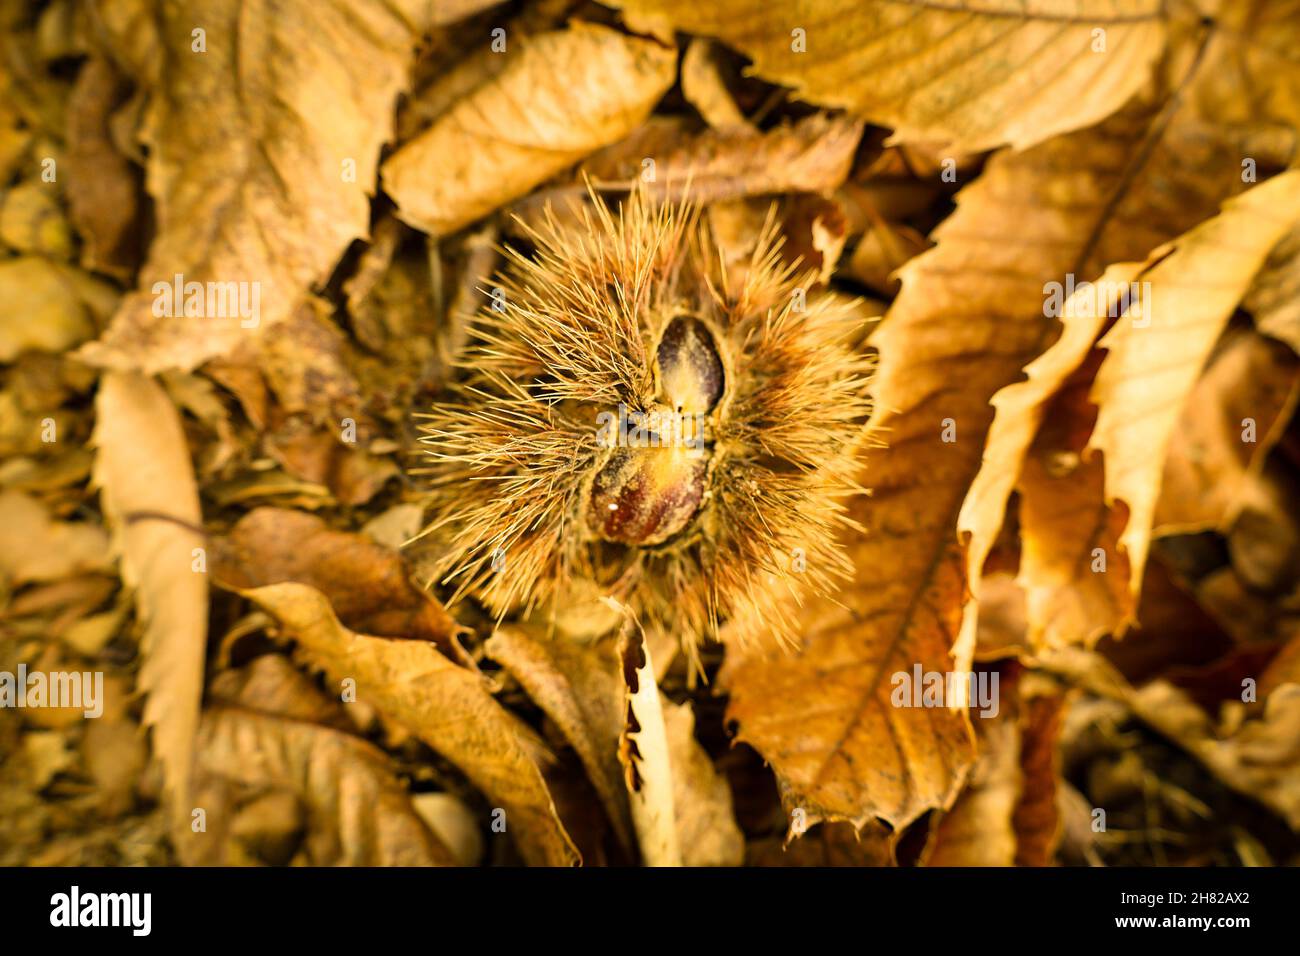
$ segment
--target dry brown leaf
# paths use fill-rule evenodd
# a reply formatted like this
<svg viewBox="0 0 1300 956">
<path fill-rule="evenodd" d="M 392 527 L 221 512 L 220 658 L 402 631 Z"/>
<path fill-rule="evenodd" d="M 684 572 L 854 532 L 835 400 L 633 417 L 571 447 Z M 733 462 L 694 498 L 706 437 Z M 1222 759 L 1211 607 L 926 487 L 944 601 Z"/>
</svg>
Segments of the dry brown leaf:
<svg viewBox="0 0 1300 956">
<path fill-rule="evenodd" d="M 982 464 L 968 491 L 957 520 L 958 531 L 967 536 L 967 574 L 975 600 L 968 603 L 963 616 L 963 647 L 974 641 L 983 566 L 1003 524 L 1007 503 L 1023 469 L 1036 473 L 1044 468 L 1040 459 L 1026 461 L 1053 398 L 1087 357 L 1107 320 L 1107 312 L 1112 306 L 1112 297 L 1091 295 L 1083 288 L 1063 303 L 1063 332 L 1054 345 L 1024 368 L 1026 380 L 1005 386 L 990 399 L 995 415 L 987 434 Z M 1121 264 L 1108 268 L 1098 281 L 1098 288 L 1125 287 L 1142 272 L 1140 264 Z M 1060 610 L 1053 600 L 1037 602 L 1041 611 L 1031 610 L 1030 641 L 1036 645 L 1045 630 L 1042 611 Z M 1055 514 L 1073 516 L 1074 509 L 1054 498 L 1052 512 L 1031 518 L 1051 522 Z M 1038 555 L 1029 553 L 1036 547 L 1038 539 L 1025 531 L 1022 562 L 1033 564 Z M 1078 484 L 1085 475 L 1072 468 L 1071 487 Z M 1043 592 L 1027 589 L 1030 607 Z M 1053 532 L 1046 537 L 1051 541 L 1074 541 Z M 1038 588 L 1043 577 L 1025 575 Z M 1090 597 L 1089 608 L 1102 606 Z M 1037 505 L 1037 497 L 1027 504 Z"/>
<path fill-rule="evenodd" d="M 559 727 L 579 755 L 620 839 L 631 851 L 634 840 L 628 797 L 618 751 L 625 718 L 624 691 L 616 642 L 611 636 L 597 641 L 578 641 L 560 635 L 550 637 L 516 628 L 500 628 L 487 643 L 488 654 L 511 670 L 533 699 Z M 674 705 L 663 697 L 661 704 L 673 784 L 675 826 L 683 864 L 690 866 L 739 865 L 743 856 L 743 837 L 733 818 L 730 791 L 694 737 L 694 721 L 688 704 Z"/>
<path fill-rule="evenodd" d="M 670 39 L 674 30 L 718 37 L 754 60 L 754 72 L 766 79 L 793 86 L 810 102 L 852 110 L 876 124 L 893 128 L 895 141 L 942 141 L 958 152 L 975 152 L 1008 143 L 1021 150 L 1058 134 L 1092 125 L 1112 113 L 1141 88 L 1165 43 L 1164 9 L 1159 0 L 1048 0 L 1028 6 L 1020 0 L 938 3 L 913 0 L 810 0 L 794 4 L 773 4 L 760 0 L 729 0 L 710 4 L 687 0 L 615 0 L 632 28 Z"/>
<path fill-rule="evenodd" d="M 1063 384 L 1083 366 L 1108 316 L 1121 315 L 1113 328 L 1139 335 L 1161 328 L 1161 321 L 1189 322 L 1186 301 L 1176 298 L 1179 283 L 1190 283 L 1186 294 L 1218 316 L 1200 330 L 1199 359 L 1191 359 L 1193 379 L 1236 303 L 1223 303 L 1241 292 L 1253 271 L 1248 268 L 1217 306 L 1199 291 L 1201 274 L 1231 279 L 1238 263 L 1213 251 L 1222 243 L 1241 245 L 1228 229 L 1255 232 L 1249 213 L 1234 216 L 1231 206 L 1219 217 L 1152 253 L 1144 265 L 1117 265 L 1106 271 L 1093 290 L 1082 289 L 1064 304 L 1064 333 L 1050 349 L 1026 367 L 1027 381 L 1007 386 L 991 399 L 997 414 L 988 435 L 983 465 L 963 505 L 958 527 L 970 534 L 967 569 L 978 600 L 980 568 L 998 531 L 1013 482 L 1021 492 L 1020 522 L 1023 541 L 1021 576 L 1029 607 L 1029 642 L 1034 647 L 1094 641 L 1105 633 L 1122 631 L 1133 619 L 1145 550 L 1136 555 L 1124 543 L 1125 529 L 1151 520 L 1164 445 L 1142 441 L 1129 448 L 1153 464 L 1151 496 L 1144 513 L 1131 516 L 1095 505 L 1103 473 L 1101 463 L 1091 458 L 1083 443 L 1093 425 L 1092 397 Z M 1116 419 L 1121 430 L 1143 402 L 1154 402 L 1168 413 L 1167 430 L 1183 407 L 1184 395 L 1149 397 L 1128 393 Z M 977 605 L 973 601 L 964 612 L 962 646 L 973 646 Z M 1167 371 L 1169 363 L 1149 354 L 1138 363 Z M 1131 303 L 1119 299 L 1134 287 L 1140 290 Z M 1201 422 L 1207 417 L 1204 407 L 1188 411 Z M 1041 425 L 1050 407 L 1054 420 Z M 1114 464 L 1108 455 L 1104 466 L 1108 473 Z M 1178 341 L 1187 342 L 1187 332 L 1178 332 Z M 1191 383 L 1185 376 L 1180 387 L 1187 389 Z"/>
<path fill-rule="evenodd" d="M 1093 130 L 1059 137 L 1025 152 L 993 156 L 979 179 L 959 193 L 957 209 L 934 233 L 938 246 L 910 261 L 903 269 L 903 289 L 872 341 L 880 350 L 876 425 L 887 448 L 867 455 L 873 498 L 866 511 L 868 533 L 904 539 L 904 548 L 881 549 L 867 567 L 905 564 L 889 583 L 911 594 L 923 626 L 929 626 L 937 601 L 926 592 L 949 575 L 965 576 L 953 531 L 969 486 L 979 471 L 993 394 L 1020 378 L 1022 369 L 1044 351 L 1058 333 L 1060 322 L 1046 314 L 1047 283 L 1095 282 L 1109 262 L 1143 261 L 1150 250 L 1216 212 L 1221 198 L 1240 190 L 1240 148 L 1229 134 L 1200 122 L 1171 91 L 1162 88 Z M 1180 86 L 1206 81 L 1207 62 L 1197 59 L 1178 73 Z M 968 620 L 955 656 L 959 664 L 971 658 L 975 629 Z M 1000 527 L 1000 514 L 990 514 L 977 540 L 983 548 Z"/>
<path fill-rule="evenodd" d="M 1277 245 L 1246 296 L 1243 307 L 1250 311 L 1260 332 L 1285 342 L 1295 351 L 1300 353 L 1300 230 L 1295 230 Z"/>
<path fill-rule="evenodd" d="M 1022 782 L 1020 797 L 1013 816 L 1013 826 L 1017 837 L 1016 866 L 1048 866 L 1053 861 L 1063 829 L 1060 806 L 1063 783 L 1059 742 L 1065 702 L 1063 694 L 1052 692 L 1031 692 L 1027 681 L 1022 704 L 1020 763 Z"/>
<path fill-rule="evenodd" d="M 461 627 L 433 597 L 410 582 L 410 573 L 399 554 L 359 534 L 330 529 L 320 517 L 297 511 L 262 506 L 244 516 L 226 537 L 213 540 L 211 573 L 221 586 L 241 590 L 285 582 L 306 584 L 325 594 L 341 622 L 349 629 L 368 634 L 433 642 L 453 660 L 464 655 L 455 639 Z"/>
<path fill-rule="evenodd" d="M 967 714 L 943 708 L 896 708 L 891 704 L 892 675 L 920 665 L 926 672 L 953 670 L 949 650 L 956 628 L 956 613 L 948 613 L 946 627 L 923 629 L 911 627 L 907 618 L 916 611 L 905 606 L 871 604 L 871 593 L 856 587 L 840 596 L 847 609 L 823 600 L 803 609 L 804 639 L 798 650 L 729 647 L 718 684 L 731 695 L 727 718 L 738 723 L 738 738 L 756 748 L 777 773 L 787 814 L 801 808 L 805 825 L 845 819 L 860 830 L 878 816 L 899 830 L 932 808 L 950 806 L 975 755 Z M 883 566 L 871 564 L 869 538 L 853 543 L 849 555 L 859 569 Z M 959 590 L 940 594 L 936 608 L 961 606 L 960 581 L 950 576 L 942 584 Z M 897 601 L 896 590 L 886 596 Z"/>
<path fill-rule="evenodd" d="M 681 86 L 683 96 L 709 125 L 715 129 L 736 126 L 749 126 L 749 122 L 739 108 L 727 88 L 720 48 L 715 44 L 703 38 L 693 38 L 687 48 L 681 62 Z"/>
<path fill-rule="evenodd" d="M 746 127 L 732 127 L 671 139 L 658 150 L 634 155 L 613 155 L 583 166 L 585 171 L 596 179 L 626 185 L 644 174 L 644 160 L 654 160 L 653 194 L 672 198 L 686 191 L 695 203 L 709 204 L 747 196 L 796 191 L 815 193 L 831 192 L 845 181 L 862 133 L 862 123 L 846 117 L 818 113 L 761 133 Z"/>
<path fill-rule="evenodd" d="M 121 556 L 123 581 L 136 591 L 138 615 L 144 625 L 138 687 L 147 696 L 142 721 L 153 733 L 153 750 L 162 765 L 166 787 L 175 815 L 188 815 L 189 781 L 202 692 L 207 630 L 208 590 L 203 553 L 202 515 L 189 450 L 179 415 L 164 391 L 154 380 L 135 373 L 110 371 L 102 377 L 96 401 L 96 426 L 92 441 L 97 450 L 93 481 L 100 490 L 103 511 L 113 529 L 114 548 Z"/>
<path fill-rule="evenodd" d="M 880 824 L 870 824 L 860 833 L 849 823 L 823 823 L 811 829 L 807 834 L 792 842 L 776 837 L 751 842 L 748 846 L 746 864 L 752 866 L 806 867 L 886 867 L 896 865 L 893 844 L 896 836 Z"/>
<path fill-rule="evenodd" d="M 625 35 L 605 27 L 578 22 L 568 29 L 517 40 L 504 69 L 437 118 L 431 127 L 403 146 L 383 166 L 384 188 L 396 201 L 401 219 L 434 235 L 445 235 L 473 222 L 579 161 L 587 154 L 626 135 L 643 120 L 676 78 L 676 52 L 653 41 Z"/>
<path fill-rule="evenodd" d="M 976 599 L 965 606 L 960 647 L 971 646 L 979 627 L 977 619 L 984 590 L 981 570 L 1003 521 L 1012 486 L 1020 491 L 1019 525 L 1021 537 L 1020 582 L 1026 601 L 1026 642 L 1034 648 L 1081 640 L 1088 642 L 1117 629 L 1133 613 L 1134 601 L 1124 585 L 1123 573 L 1096 573 L 1097 549 L 1110 557 L 1113 572 L 1127 559 L 1116 547 L 1124 515 L 1096 515 L 1086 507 L 1102 485 L 1101 462 L 1082 458 L 1095 413 L 1087 401 L 1087 387 L 1096 363 L 1086 366 L 1096 338 L 1106 322 L 1114 296 L 1094 296 L 1083 288 L 1063 304 L 1064 329 L 1056 343 L 1024 369 L 1028 379 L 1005 387 L 990 400 L 996 414 L 988 435 L 982 464 L 963 503 L 957 526 L 968 536 L 967 570 Z M 1119 264 L 1106 270 L 1096 288 L 1124 288 L 1142 272 L 1142 264 Z"/>
<path fill-rule="evenodd" d="M 285 863 L 301 841 L 305 864 L 316 866 L 455 866 L 456 860 L 415 812 L 410 796 L 385 753 L 364 740 L 330 727 L 218 705 L 206 711 L 200 735 L 196 799 L 205 811 L 207 832 L 183 836 L 179 841 L 187 865 L 227 865 L 251 862 Z"/>
<path fill-rule="evenodd" d="M 1243 484 L 1251 473 L 1256 472 L 1290 418 L 1300 389 L 1300 362 L 1289 348 L 1247 329 L 1229 330 L 1186 400 L 1166 456 L 1154 520 L 1154 535 L 1228 528 L 1240 507 Z"/>
<path fill-rule="evenodd" d="M 1130 559 L 1130 589 L 1137 595 L 1148 549 L 1166 449 L 1184 403 L 1222 330 L 1274 246 L 1300 221 L 1300 173 L 1283 173 L 1226 204 L 1223 213 L 1177 240 L 1163 259 L 1143 273 L 1143 312 L 1140 318 L 1119 319 L 1099 344 L 1108 353 L 1097 374 L 1091 397 L 1099 415 L 1088 447 L 1104 454 L 1106 501 L 1124 500 L 1130 516 L 1120 540 Z"/>
<path fill-rule="evenodd" d="M 1128 513 L 1122 508 L 1100 508 L 1104 472 L 1100 459 L 1084 459 L 1084 447 L 1096 411 L 1087 401 L 1087 382 L 1067 388 L 1052 405 L 1051 416 L 1023 462 L 1018 485 L 1022 548 L 1019 581 L 1026 595 L 1027 623 L 1026 640 L 1034 650 L 1079 642 L 1089 646 L 1106 633 L 1119 633 L 1134 616 L 1136 597 L 1128 587 L 1129 556 L 1118 544 Z"/>
<path fill-rule="evenodd" d="M 101 527 L 83 522 L 63 522 L 53 519 L 40 501 L 20 491 L 0 491 L 0 576 L 10 588 L 33 582 L 53 581 L 89 571 L 108 570 L 111 566 L 108 537 Z"/>
<path fill-rule="evenodd" d="M 1197 759 L 1227 787 L 1265 804 L 1281 815 L 1295 829 L 1300 831 L 1300 684 L 1285 683 L 1275 687 L 1266 700 L 1263 712 L 1250 715 L 1238 700 L 1225 703 L 1218 726 L 1186 692 L 1165 680 L 1155 680 L 1136 690 L 1111 665 L 1097 654 L 1068 647 L 1039 660 L 1043 667 L 1098 696 L 1119 702 L 1150 727 Z"/>
<path fill-rule="evenodd" d="M 972 772 L 968 787 L 935 827 L 925 860 L 928 866 L 983 866 L 1048 865 L 1054 853 L 1058 829 L 1057 794 L 1060 772 L 1057 742 L 1062 698 L 1051 683 L 1038 675 L 1003 669 L 999 692 L 1000 712 L 987 720 L 971 715 L 980 739 L 981 756 Z"/>
<path fill-rule="evenodd" d="M 1200 760 L 1226 786 L 1261 802 L 1278 812 L 1295 829 L 1300 831 L 1300 684 L 1284 684 L 1270 693 L 1261 716 L 1240 720 L 1226 710 L 1221 726 L 1216 728 L 1210 717 L 1181 690 L 1164 681 L 1156 681 L 1131 694 L 1130 704 L 1137 715 Z"/>
<path fill-rule="evenodd" d="M 718 772 L 708 754 L 696 740 L 694 715 L 690 702 L 675 704 L 661 695 L 661 702 L 673 775 L 675 818 L 683 865 L 692 867 L 741 865 L 744 855 L 744 837 L 733 815 L 732 798 L 727 779 Z"/>
<path fill-rule="evenodd" d="M 120 40 L 147 73 L 151 94 L 141 138 L 148 147 L 147 186 L 156 203 L 158 231 L 139 277 L 140 289 L 126 298 L 107 333 L 81 353 L 92 364 L 154 372 L 170 368 L 190 369 L 233 348 L 291 313 L 312 284 L 325 278 L 348 244 L 367 233 L 379 149 L 390 136 L 393 102 L 403 86 L 424 3 L 419 0 L 291 0 L 286 4 L 232 0 L 204 0 L 182 6 L 162 5 L 151 45 L 135 21 L 128 21 Z M 177 275 L 213 290 L 242 282 L 247 315 L 212 296 L 219 316 L 204 314 L 187 317 L 183 302 L 174 302 L 169 314 L 155 316 L 157 282 L 170 287 Z M 200 29 L 205 52 L 195 51 Z"/>
<path fill-rule="evenodd" d="M 273 616 L 295 637 L 311 662 L 324 670 L 337 687 L 348 678 L 355 680 L 357 697 L 411 732 L 458 767 L 492 801 L 505 812 L 507 828 L 527 862 L 544 865 L 574 865 L 580 860 L 559 819 L 537 762 L 537 743 L 521 733 L 521 724 L 494 700 L 483 677 L 446 659 L 432 645 L 418 641 L 396 640 L 354 633 L 340 625 L 324 594 L 306 585 L 285 582 L 241 592 Z"/>
<path fill-rule="evenodd" d="M 205 810 L 207 829 L 197 833 L 189 827 L 174 836 L 186 864 L 275 863 L 303 862 L 315 865 L 452 865 L 452 855 L 425 830 L 413 801 L 386 754 L 352 735 L 353 725 L 340 702 L 329 699 L 283 656 L 265 653 L 239 669 L 220 672 L 211 683 L 211 695 L 216 705 L 205 712 L 196 764 L 200 804 Z"/>
<path fill-rule="evenodd" d="M 106 273 L 125 280 L 132 276 L 142 251 L 138 217 L 141 211 L 142 178 L 139 172 L 113 145 L 109 128 L 112 111 L 124 101 L 130 86 L 106 58 L 94 57 L 83 66 L 69 100 L 68 121 L 67 196 L 71 220 L 84 242 L 81 259 L 85 268 Z"/>
<path fill-rule="evenodd" d="M 981 757 L 972 770 L 968 786 L 935 828 L 927 865 L 943 867 L 960 866 L 1012 866 L 1015 860 L 1017 845 L 1013 817 L 1022 789 L 1020 761 L 1021 733 L 1014 711 L 1007 705 L 1003 706 L 997 718 L 975 721 L 980 741 Z"/>
<path fill-rule="evenodd" d="M 70 270 L 49 260 L 34 256 L 21 256 L 0 261 L 0 303 L 23 303 L 23 309 L 5 307 L 0 314 L 0 361 L 11 362 L 21 353 L 30 350 L 62 352 L 78 345 L 96 333 L 91 316 L 77 287 L 70 279 Z"/>
<path fill-rule="evenodd" d="M 501 628 L 486 642 L 487 654 L 510 670 L 532 698 L 559 727 L 580 758 L 620 841 L 630 853 L 636 845 L 618 752 L 618 743 L 625 717 L 617 648 L 612 638 L 585 644 L 559 635 L 548 637 L 515 628 Z"/>
</svg>

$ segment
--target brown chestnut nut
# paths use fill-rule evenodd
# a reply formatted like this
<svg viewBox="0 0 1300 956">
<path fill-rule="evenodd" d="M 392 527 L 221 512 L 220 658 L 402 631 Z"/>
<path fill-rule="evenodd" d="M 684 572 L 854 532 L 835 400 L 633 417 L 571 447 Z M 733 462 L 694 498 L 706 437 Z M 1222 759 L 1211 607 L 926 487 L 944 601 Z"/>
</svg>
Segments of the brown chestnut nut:
<svg viewBox="0 0 1300 956">
<path fill-rule="evenodd" d="M 706 417 L 722 397 L 725 383 L 723 368 L 712 333 L 702 321 L 681 315 L 668 322 L 655 351 L 655 379 L 658 401 L 644 414 L 620 407 L 617 432 L 605 428 L 600 443 L 615 450 L 593 479 L 587 513 L 588 525 L 603 539 L 631 545 L 659 545 L 683 530 L 694 516 L 704 498 L 708 461 Z"/>
</svg>

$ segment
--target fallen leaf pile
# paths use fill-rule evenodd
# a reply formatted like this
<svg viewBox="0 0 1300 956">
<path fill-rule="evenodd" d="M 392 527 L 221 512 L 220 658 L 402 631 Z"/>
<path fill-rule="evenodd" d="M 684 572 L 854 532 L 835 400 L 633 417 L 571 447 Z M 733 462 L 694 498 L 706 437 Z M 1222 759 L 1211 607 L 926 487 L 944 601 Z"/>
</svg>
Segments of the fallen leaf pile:
<svg viewBox="0 0 1300 956">
<path fill-rule="evenodd" d="M 1096 866 L 1300 865 L 1300 0 L 798 0 L 284 0 L 0 0 L 0 865 Z M 873 368 L 857 459 L 859 491 L 846 500 L 845 574 L 808 568 L 835 588 L 769 609 L 783 639 L 754 640 L 754 621 L 720 620 L 702 644 L 640 615 L 603 584 L 574 576 L 551 605 L 493 606 L 446 573 L 450 535 L 433 522 L 419 415 L 449 404 L 508 262 L 547 257 L 633 196 L 654 206 L 693 202 L 719 260 L 710 295 L 728 297 L 759 270 L 788 268 L 800 296 L 853 317 L 852 356 Z"/>
</svg>

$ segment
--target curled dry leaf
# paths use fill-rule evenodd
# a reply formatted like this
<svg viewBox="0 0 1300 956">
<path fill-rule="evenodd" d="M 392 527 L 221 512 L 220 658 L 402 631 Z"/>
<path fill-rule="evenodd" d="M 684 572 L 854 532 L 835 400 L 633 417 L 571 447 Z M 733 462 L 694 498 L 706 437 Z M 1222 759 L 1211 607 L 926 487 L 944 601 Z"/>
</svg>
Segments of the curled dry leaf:
<svg viewBox="0 0 1300 956">
<path fill-rule="evenodd" d="M 383 164 L 384 189 L 394 198 L 403 221 L 435 235 L 447 234 L 482 217 L 582 159 L 586 155 L 625 136 L 642 121 L 676 78 L 676 50 L 597 25 L 576 23 L 567 30 L 550 32 L 522 40 L 505 69 L 461 100 Z"/>
<path fill-rule="evenodd" d="M 957 195 L 957 208 L 933 234 L 938 246 L 910 261 L 902 270 L 903 289 L 872 341 L 881 351 L 875 424 L 886 447 L 866 456 L 874 496 L 864 510 L 868 535 L 900 538 L 904 547 L 880 548 L 870 568 L 891 562 L 898 570 L 887 583 L 914 595 L 906 620 L 924 626 L 947 610 L 933 595 L 938 581 L 967 574 L 954 530 L 969 488 L 981 468 L 993 394 L 1018 380 L 1021 370 L 1049 346 L 1060 328 L 1045 306 L 1049 284 L 1096 282 L 1109 262 L 1142 261 L 1150 250 L 1216 212 L 1221 199 L 1240 190 L 1239 148 L 1222 132 L 1201 124 L 1163 87 L 1092 130 L 1058 137 L 1024 152 L 995 154 L 977 180 Z M 1000 509 L 989 515 L 967 512 L 964 528 L 972 531 L 975 518 L 987 524 L 974 538 L 977 545 L 991 541 L 1001 523 Z M 973 654 L 975 626 L 967 619 L 954 655 L 961 667 Z M 1201 81 L 1206 63 L 1198 61 L 1179 82 Z M 946 593 L 961 594 L 960 584 Z"/>
<path fill-rule="evenodd" d="M 207 630 L 208 592 L 203 555 L 202 515 L 189 450 L 178 412 L 158 383 L 135 372 L 108 372 L 102 377 L 96 401 L 94 484 L 100 488 L 103 511 L 113 529 L 113 547 L 121 556 L 123 581 L 136 591 L 138 615 L 144 626 L 138 687 L 147 696 L 142 719 L 153 735 L 153 749 L 163 767 L 165 785 L 177 815 L 188 814 L 189 779 L 202 693 Z"/>
<path fill-rule="evenodd" d="M 496 805 L 505 811 L 508 829 L 527 862 L 542 865 L 574 865 L 580 860 L 558 817 L 537 761 L 539 744 L 522 733 L 522 725 L 491 696 L 485 678 L 444 658 L 431 644 L 356 634 L 341 625 L 324 594 L 303 584 L 282 583 L 241 592 L 274 617 L 294 636 L 310 661 L 325 671 L 337 687 L 348 677 L 355 681 L 357 698 L 399 724 L 458 767 Z"/>
<path fill-rule="evenodd" d="M 1168 439 L 1197 374 L 1260 263 L 1285 228 L 1257 218 L 1296 187 L 1276 179 L 1232 202 L 1221 215 L 1154 252 L 1143 265 L 1117 265 L 1061 305 L 1064 333 L 1048 351 L 1026 367 L 1027 381 L 1006 386 L 991 399 L 997 414 L 988 435 L 983 462 L 964 503 L 957 524 L 969 535 L 967 572 L 978 597 L 980 569 L 1000 525 L 1012 486 L 1019 481 L 1023 537 L 1022 580 L 1028 596 L 1030 646 L 1093 641 L 1105 633 L 1122 630 L 1132 622 Z M 1104 450 L 1103 425 L 1125 442 L 1104 456 L 1106 480 L 1132 462 L 1143 470 L 1143 478 L 1126 483 L 1128 515 L 1095 506 L 1102 469 L 1078 440 L 1091 426 L 1088 402 L 1095 402 L 1103 374 L 1112 384 L 1124 380 L 1123 392 L 1099 418 L 1088 447 Z M 1082 367 L 1107 319 L 1116 319 L 1101 348 L 1117 341 L 1143 343 L 1122 370 L 1106 372 L 1111 359 L 1103 360 L 1097 384 L 1086 402 L 1080 389 L 1065 389 L 1065 381 Z M 966 609 L 962 639 L 973 642 L 977 604 Z M 1058 416 L 1046 433 L 1038 433 L 1050 403 Z M 1029 455 L 1036 436 L 1042 454 Z M 1206 409 L 1197 407 L 1193 414 L 1205 421 Z"/>
<path fill-rule="evenodd" d="M 631 26 L 669 39 L 675 29 L 716 37 L 749 56 L 759 77 L 792 86 L 809 101 L 850 110 L 877 124 L 893 128 L 898 141 L 942 141 L 958 152 L 974 152 L 1009 143 L 1020 150 L 1060 133 L 1089 126 L 1112 113 L 1141 88 L 1165 43 L 1164 9 L 1159 0 L 1053 0 L 1028 6 L 1020 0 L 938 3 L 913 0 L 811 0 L 794 4 L 773 4 L 760 0 L 726 0 L 709 4 L 686 0 L 614 0 Z"/>
<path fill-rule="evenodd" d="M 1099 508 L 1103 484 L 1103 463 L 1099 458 L 1086 456 L 1085 447 L 1096 412 L 1088 397 L 1091 374 L 1070 383 L 1052 400 L 1047 419 L 1026 456 L 1018 481 L 1021 557 L 1018 580 L 1025 593 L 1027 623 L 1026 640 L 1032 649 L 1075 643 L 1090 644 L 1106 633 L 1121 633 L 1135 613 L 1137 596 L 1129 589 L 1129 555 L 1118 543 L 1128 515 L 1125 507 Z M 1090 358 L 1089 373 L 1097 363 Z"/>
<path fill-rule="evenodd" d="M 969 642 L 976 626 L 982 569 L 1003 523 L 1007 502 L 1018 480 L 1033 479 L 1041 468 L 1040 460 L 1026 460 L 1053 399 L 1088 355 L 1114 307 L 1117 294 L 1093 295 L 1093 289 L 1125 290 L 1142 271 L 1142 265 L 1122 264 L 1110 267 L 1093 287 L 1077 291 L 1060 309 L 1065 317 L 1061 336 L 1053 346 L 1025 367 L 1026 380 L 1008 385 L 993 396 L 994 419 L 988 431 L 982 464 L 970 487 L 957 519 L 958 528 L 967 538 L 967 574 L 976 600 L 968 603 L 963 616 L 963 638 Z M 1063 616 L 1056 587 L 1044 585 L 1048 564 L 1033 551 L 1036 539 L 1025 531 L 1023 563 L 1044 569 L 1032 576 L 1027 598 L 1032 609 L 1028 637 L 1033 646 L 1058 631 L 1044 622 L 1045 615 Z M 1026 524 L 1070 520 L 1077 513 L 1072 503 L 1055 498 L 1051 511 L 1041 515 L 1031 511 L 1039 499 L 1026 501 Z M 1083 596 L 1078 615 L 1096 615 L 1113 602 L 1105 592 L 1106 578 L 1099 585 L 1102 592 Z M 1101 623 L 1085 636 L 1092 640 L 1119 622 L 1113 615 L 1100 615 Z M 1071 488 L 1079 487 L 1085 466 L 1073 468 Z M 1077 559 L 1065 564 L 1065 573 L 1072 580 Z M 1055 542 L 1057 533 L 1043 536 Z M 1031 474 L 1022 479 L 1022 470 Z M 1089 535 L 1081 540 L 1091 543 Z"/>
<path fill-rule="evenodd" d="M 464 656 L 455 639 L 460 627 L 433 597 L 410 582 L 409 571 L 399 554 L 363 535 L 331 529 L 320 517 L 297 511 L 262 506 L 244 516 L 227 536 L 212 541 L 212 572 L 216 581 L 225 588 L 241 590 L 285 582 L 307 584 L 325 595 L 342 623 L 351 630 L 379 636 L 406 638 L 432 642 L 453 660 Z"/>
<path fill-rule="evenodd" d="M 93 364 L 154 372 L 169 368 L 191 369 L 211 358 L 227 354 L 250 336 L 290 315 L 312 284 L 325 278 L 349 243 L 367 233 L 379 148 L 391 136 L 392 106 L 404 84 L 424 2 L 416 0 L 291 0 L 286 4 L 232 0 L 203 0 L 197 3 L 161 6 L 151 49 L 138 31 L 124 29 L 122 44 L 130 46 L 129 57 L 147 64 L 150 99 L 140 137 L 148 147 L 147 187 L 156 204 L 158 232 L 139 275 L 140 290 L 127 296 L 106 333 L 81 354 Z M 194 312 L 184 283 L 200 283 Z M 169 295 L 179 277 L 183 294 Z"/>
<path fill-rule="evenodd" d="M 625 190 L 639 184 L 655 200 L 688 200 L 708 207 L 712 217 L 742 198 L 791 192 L 819 194 L 831 192 L 845 182 L 862 134 L 862 123 L 849 118 L 818 113 L 762 132 L 746 127 L 732 126 L 693 134 L 679 122 L 644 123 L 632 136 L 584 161 L 579 171 L 602 187 Z M 579 211 L 591 203 L 586 182 L 540 190 L 517 204 L 514 211 L 525 223 L 536 223 L 552 205 L 559 216 L 577 220 Z M 754 207 L 756 215 L 743 218 L 756 220 L 743 235 L 746 251 L 736 250 L 737 260 L 746 264 L 767 210 Z M 652 170 L 653 182 L 644 179 Z"/>
<path fill-rule="evenodd" d="M 1225 206 L 1224 212 L 1152 256 L 1158 261 L 1141 275 L 1143 302 L 1138 310 L 1131 302 L 1126 319 L 1118 320 L 1099 345 L 1109 351 L 1098 372 L 1091 397 L 1099 410 L 1089 447 L 1104 454 L 1106 502 L 1124 501 L 1130 515 L 1120 542 L 1130 557 L 1130 589 L 1137 594 L 1148 550 L 1165 453 L 1182 407 L 1222 330 L 1274 246 L 1300 221 L 1300 171 L 1285 173 L 1254 188 Z"/>
</svg>

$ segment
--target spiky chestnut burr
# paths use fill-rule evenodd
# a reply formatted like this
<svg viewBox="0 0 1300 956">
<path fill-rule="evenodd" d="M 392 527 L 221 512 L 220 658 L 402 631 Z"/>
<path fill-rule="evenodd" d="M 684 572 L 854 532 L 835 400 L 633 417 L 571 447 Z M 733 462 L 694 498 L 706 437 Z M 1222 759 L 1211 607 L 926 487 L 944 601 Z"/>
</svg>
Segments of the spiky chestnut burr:
<svg viewBox="0 0 1300 956">
<path fill-rule="evenodd" d="M 843 506 L 857 487 L 855 461 L 868 412 L 869 360 L 846 344 L 861 325 L 850 303 L 803 294 L 795 267 L 783 264 L 772 223 L 763 231 L 740 288 L 729 288 L 721 256 L 706 222 L 687 203 L 655 205 L 639 190 L 614 214 L 597 201 L 577 226 L 562 226 L 550 215 L 531 235 L 533 254 L 507 247 L 507 268 L 497 282 L 504 294 L 481 314 L 453 396 L 424 417 L 433 533 L 446 547 L 436 578 L 476 597 L 498 615 L 564 606 L 581 579 L 633 609 L 644 623 L 681 635 L 688 650 L 727 619 L 742 640 L 763 630 L 790 637 L 789 599 L 830 591 L 852 570 L 837 539 L 851 524 Z"/>
</svg>

